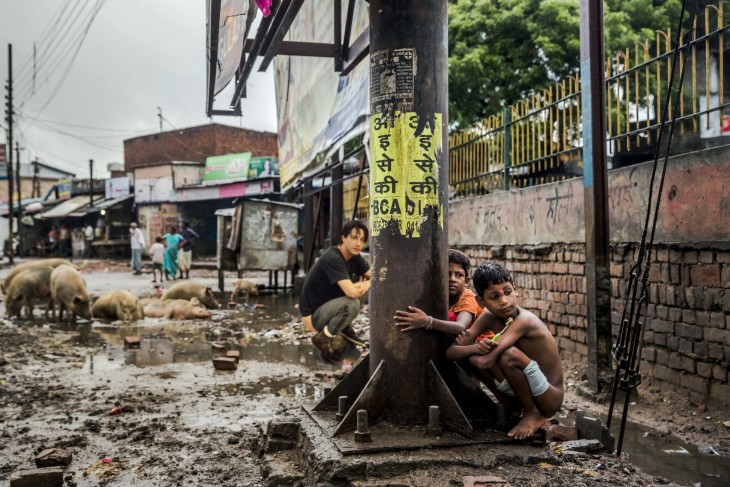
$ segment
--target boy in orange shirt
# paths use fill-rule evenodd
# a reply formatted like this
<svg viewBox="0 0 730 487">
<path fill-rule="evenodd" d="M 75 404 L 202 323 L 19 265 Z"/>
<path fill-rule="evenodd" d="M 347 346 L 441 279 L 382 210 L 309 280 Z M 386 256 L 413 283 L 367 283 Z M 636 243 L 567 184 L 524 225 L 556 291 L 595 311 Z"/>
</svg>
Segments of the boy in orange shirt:
<svg viewBox="0 0 730 487">
<path fill-rule="evenodd" d="M 397 310 L 394 318 L 397 326 L 401 327 L 404 332 L 420 329 L 430 330 L 434 329 L 450 335 L 457 335 L 469 328 L 477 317 L 482 314 L 484 310 L 478 303 L 475 294 L 468 288 L 470 264 L 469 258 L 463 253 L 452 248 L 448 252 L 449 270 L 448 274 L 449 290 L 449 308 L 447 320 L 437 319 L 428 315 L 420 309 L 413 306 L 408 307 L 409 311 Z M 484 335 L 494 335 L 490 330 Z"/>
</svg>

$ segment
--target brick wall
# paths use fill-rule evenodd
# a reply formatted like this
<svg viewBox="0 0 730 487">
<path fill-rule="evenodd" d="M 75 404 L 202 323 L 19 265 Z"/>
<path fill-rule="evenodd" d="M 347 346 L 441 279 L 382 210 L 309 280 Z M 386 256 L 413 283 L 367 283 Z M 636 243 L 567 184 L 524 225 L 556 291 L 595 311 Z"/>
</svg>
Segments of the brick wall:
<svg viewBox="0 0 730 487">
<path fill-rule="evenodd" d="M 730 250 L 659 245 L 656 250 L 649 283 L 649 304 L 647 309 L 644 346 L 642 352 L 643 384 L 652 383 L 679 391 L 695 402 L 730 408 L 730 289 Z M 520 305 L 538 315 L 546 324 L 555 338 L 564 361 L 587 364 L 585 258 L 584 245 L 557 243 L 531 246 L 456 246 L 469 255 L 475 267 L 488 259 L 502 263 L 513 273 L 520 296 Z M 611 244 L 611 287 L 613 338 L 617 337 L 626 298 L 627 276 L 636 257 L 636 244 L 615 244 Z"/>
<path fill-rule="evenodd" d="M 645 339 L 641 358 L 642 386 L 652 382 L 697 402 L 730 408 L 730 264 L 730 208 L 728 196 L 730 185 L 730 147 L 725 146 L 669 159 L 664 194 L 655 237 L 654 261 L 650 275 Z M 587 313 L 585 276 L 583 184 L 579 178 L 567 181 L 454 201 L 449 204 L 448 233 L 450 246 L 464 250 L 476 266 L 489 258 L 504 264 L 512 271 L 521 290 L 521 304 L 541 317 L 555 337 L 565 361 L 587 364 L 586 318 Z M 611 261 L 610 267 L 613 335 L 616 339 L 625 302 L 629 269 L 634 261 L 644 222 L 652 165 L 647 163 L 610 171 L 608 200 Z"/>
<path fill-rule="evenodd" d="M 204 162 L 208 156 L 221 155 L 232 153 L 251 152 L 254 157 L 278 155 L 278 146 L 276 134 L 245 129 L 218 124 L 211 124 L 137 137 L 124 141 L 125 172 L 132 172 L 134 168 L 169 161 L 195 161 Z"/>
</svg>

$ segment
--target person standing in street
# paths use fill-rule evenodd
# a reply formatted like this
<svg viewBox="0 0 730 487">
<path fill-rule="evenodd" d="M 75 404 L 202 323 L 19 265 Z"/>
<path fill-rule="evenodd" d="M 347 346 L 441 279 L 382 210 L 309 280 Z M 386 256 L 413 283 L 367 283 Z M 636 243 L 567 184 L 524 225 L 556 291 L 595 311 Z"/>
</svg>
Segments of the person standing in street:
<svg viewBox="0 0 730 487">
<path fill-rule="evenodd" d="M 182 232 L 181 232 L 183 239 L 181 251 L 179 259 L 179 271 L 180 273 L 179 278 L 184 279 L 182 278 L 189 279 L 189 273 L 192 263 L 192 242 L 198 239 L 199 235 L 192 229 L 187 221 L 183 221 L 182 226 Z"/>
<path fill-rule="evenodd" d="M 67 258 L 71 261 L 73 252 L 72 249 L 72 238 L 70 229 L 66 223 L 61 223 L 60 227 L 59 238 L 59 256 L 63 258 Z"/>
<path fill-rule="evenodd" d="M 93 258 L 93 249 L 92 245 L 94 238 L 94 229 L 91 223 L 87 223 L 84 229 L 85 245 L 85 258 Z"/>
<path fill-rule="evenodd" d="M 145 245 L 144 237 L 136 222 L 132 222 L 130 225 L 130 242 L 132 259 L 131 260 L 131 265 L 134 275 L 141 275 L 141 264 L 142 250 Z"/>
</svg>

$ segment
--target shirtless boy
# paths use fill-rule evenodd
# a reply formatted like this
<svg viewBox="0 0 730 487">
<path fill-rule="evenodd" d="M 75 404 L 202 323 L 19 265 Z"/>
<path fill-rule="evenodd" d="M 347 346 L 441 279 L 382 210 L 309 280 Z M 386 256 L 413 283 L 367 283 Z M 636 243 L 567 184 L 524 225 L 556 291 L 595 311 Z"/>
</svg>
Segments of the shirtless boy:
<svg viewBox="0 0 730 487">
<path fill-rule="evenodd" d="M 561 360 L 553 337 L 543 322 L 534 314 L 517 306 L 517 294 L 511 274 L 499 264 L 488 262 L 480 266 L 475 272 L 472 280 L 478 296 L 482 298 L 487 310 L 475 322 L 471 328 L 459 334 L 454 343 L 447 351 L 447 357 L 453 360 L 468 360 L 482 380 L 502 403 L 521 415 L 521 420 L 508 432 L 507 436 L 520 440 L 531 437 L 542 425 L 560 409 L 564 395 L 563 377 Z M 475 337 L 489 329 L 497 334 L 494 339 L 476 342 Z"/>
</svg>

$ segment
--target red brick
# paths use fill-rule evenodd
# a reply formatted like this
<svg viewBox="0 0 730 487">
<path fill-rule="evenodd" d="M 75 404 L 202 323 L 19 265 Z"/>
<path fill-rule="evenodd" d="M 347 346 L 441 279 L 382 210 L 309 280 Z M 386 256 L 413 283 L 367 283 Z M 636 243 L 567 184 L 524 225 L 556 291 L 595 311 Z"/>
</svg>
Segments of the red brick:
<svg viewBox="0 0 730 487">
<path fill-rule="evenodd" d="M 692 267 L 691 272 L 691 284 L 694 286 L 699 286 L 718 287 L 720 284 L 720 266 L 716 264 L 701 264 Z"/>
<path fill-rule="evenodd" d="M 701 250 L 699 256 L 699 262 L 704 263 L 712 263 L 714 260 L 714 252 L 710 250 Z"/>
<path fill-rule="evenodd" d="M 33 487 L 63 485 L 63 470 L 60 466 L 25 470 L 13 472 L 10 476 L 10 487 Z"/>
<path fill-rule="evenodd" d="M 141 341 L 140 337 L 136 336 L 126 336 L 124 339 L 124 347 L 127 348 L 140 348 Z"/>
<path fill-rule="evenodd" d="M 124 140 L 125 172 L 132 172 L 134 168 L 146 166 L 169 160 L 190 161 L 204 162 L 208 156 L 221 155 L 233 153 L 252 152 L 253 156 L 278 156 L 278 146 L 277 135 L 273 133 L 261 132 L 215 123 L 147 135 Z"/>
<path fill-rule="evenodd" d="M 569 272 L 572 274 L 584 275 L 584 265 L 580 264 L 569 264 Z"/>
<path fill-rule="evenodd" d="M 696 365 L 697 374 L 701 377 L 708 378 L 712 377 L 712 373 L 713 365 L 708 363 L 702 362 L 698 362 Z"/>
<path fill-rule="evenodd" d="M 698 252 L 693 250 L 687 250 L 682 257 L 682 262 L 686 264 L 694 264 L 698 263 L 699 259 Z"/>
</svg>

